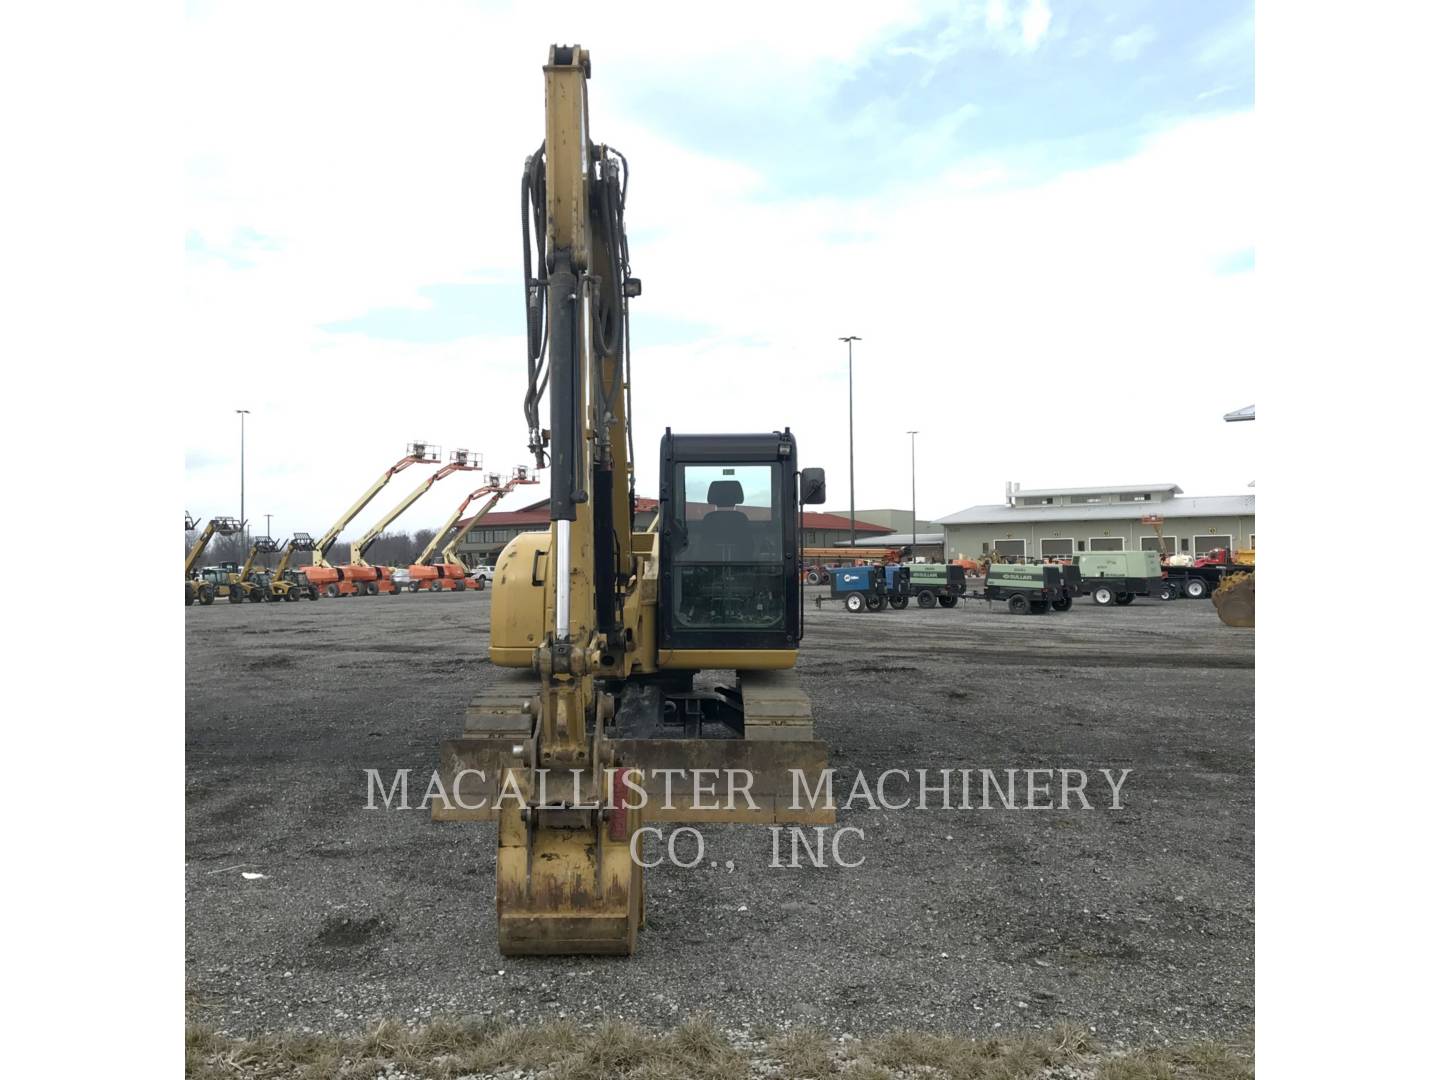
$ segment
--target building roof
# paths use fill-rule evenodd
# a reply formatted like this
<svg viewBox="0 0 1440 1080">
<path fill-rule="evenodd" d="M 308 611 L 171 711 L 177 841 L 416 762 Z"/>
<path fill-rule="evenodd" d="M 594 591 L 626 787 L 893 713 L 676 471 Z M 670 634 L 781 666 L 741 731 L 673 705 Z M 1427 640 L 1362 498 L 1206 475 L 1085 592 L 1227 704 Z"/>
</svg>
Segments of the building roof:
<svg viewBox="0 0 1440 1080">
<path fill-rule="evenodd" d="M 803 511 L 802 516 L 802 527 L 808 529 L 843 530 L 848 531 L 850 527 L 850 519 L 848 515 L 814 511 Z M 866 522 L 857 518 L 855 522 L 855 532 L 884 533 L 888 531 L 889 527 Z"/>
<path fill-rule="evenodd" d="M 513 511 L 492 511 L 481 519 L 485 527 L 490 528 L 519 527 L 526 528 L 549 526 L 549 499 L 542 499 Z M 635 507 L 637 511 L 652 512 L 658 508 L 658 501 L 654 498 L 635 496 Z M 466 531 L 475 523 L 474 516 L 460 520 L 457 526 L 459 530 Z"/>
<path fill-rule="evenodd" d="M 912 534 L 916 545 L 941 545 L 944 541 L 944 532 L 921 532 L 913 535 L 909 530 L 880 536 L 868 536 L 862 541 L 857 538 L 856 546 L 908 546 L 912 544 Z M 851 546 L 848 540 L 836 541 L 835 546 Z"/>
<path fill-rule="evenodd" d="M 1156 483 L 1152 484 L 1102 485 L 1067 488 L 1015 488 L 1011 493 L 1013 498 L 1113 494 L 1138 494 L 1164 492 L 1173 495 L 1183 494 L 1183 489 L 1178 485 L 1171 483 Z"/>
<path fill-rule="evenodd" d="M 549 526 L 550 514 L 547 500 L 537 508 L 529 507 L 516 511 L 492 511 L 479 520 L 486 528 L 499 527 L 538 527 Z M 472 516 L 461 520 L 456 527 L 465 532 L 476 523 L 476 518 Z"/>
<path fill-rule="evenodd" d="M 1110 520 L 1138 520 L 1146 514 L 1157 513 L 1166 519 L 1220 516 L 1251 516 L 1256 513 L 1255 495 L 1172 498 L 1159 503 L 1081 504 L 1043 506 L 977 505 L 938 519 L 937 523 L 948 526 L 973 524 L 1087 521 Z"/>
</svg>

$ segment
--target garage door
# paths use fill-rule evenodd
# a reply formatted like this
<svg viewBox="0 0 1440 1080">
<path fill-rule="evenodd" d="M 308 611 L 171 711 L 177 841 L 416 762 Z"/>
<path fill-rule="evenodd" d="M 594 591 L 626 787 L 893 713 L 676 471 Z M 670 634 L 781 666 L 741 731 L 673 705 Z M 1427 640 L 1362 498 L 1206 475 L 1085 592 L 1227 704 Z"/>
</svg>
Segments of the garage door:
<svg viewBox="0 0 1440 1080">
<path fill-rule="evenodd" d="M 1018 540 L 996 540 L 993 545 L 994 553 L 999 556 L 1011 556 L 1024 557 L 1026 553 L 1026 543 L 1024 539 Z"/>
<path fill-rule="evenodd" d="M 1091 552 L 1114 551 L 1124 550 L 1124 539 L 1117 537 L 1090 538 L 1089 544 Z"/>
<path fill-rule="evenodd" d="M 1224 548 L 1233 550 L 1231 542 L 1232 538 L 1227 534 L 1205 534 L 1193 536 L 1193 552 L 1198 555 L 1203 554 L 1215 549 Z"/>
<path fill-rule="evenodd" d="M 1041 556 L 1069 557 L 1074 553 L 1074 540 L 1066 538 L 1053 538 L 1049 539 L 1041 539 Z"/>
<path fill-rule="evenodd" d="M 1160 551 L 1160 541 L 1156 536 L 1141 537 L 1141 550 L 1148 551 Z M 1165 536 L 1164 541 L 1164 547 L 1166 552 L 1173 554 L 1178 551 L 1177 538 L 1173 536 Z"/>
</svg>

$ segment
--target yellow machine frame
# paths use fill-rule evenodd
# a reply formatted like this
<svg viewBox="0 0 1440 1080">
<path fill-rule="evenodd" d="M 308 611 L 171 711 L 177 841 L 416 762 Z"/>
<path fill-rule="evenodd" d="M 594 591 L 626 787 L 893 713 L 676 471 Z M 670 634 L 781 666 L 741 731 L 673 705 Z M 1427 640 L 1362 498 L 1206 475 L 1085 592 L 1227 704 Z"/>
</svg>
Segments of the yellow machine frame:
<svg viewBox="0 0 1440 1080">
<path fill-rule="evenodd" d="M 545 68 L 544 271 L 529 291 L 532 315 L 545 300 L 550 425 L 543 435 L 532 431 L 532 449 L 550 448 L 552 521 L 548 532 L 517 535 L 500 555 L 493 582 L 490 657 L 506 675 L 479 693 L 467 713 L 465 735 L 442 746 L 441 775 L 457 799 L 431 802 L 436 820 L 497 820 L 497 903 L 499 949 L 506 953 L 631 953 L 643 915 L 643 874 L 631 854 L 641 820 L 833 823 L 834 809 L 791 807 L 793 772 L 815 781 L 825 764 L 825 746 L 814 740 L 809 705 L 792 672 L 796 650 L 721 649 L 661 651 L 656 644 L 660 534 L 632 531 L 628 364 L 624 349 L 597 339 L 593 321 L 605 297 L 638 295 L 639 280 L 614 278 L 619 259 L 599 215 L 606 190 L 591 191 L 611 167 L 610 148 L 591 144 L 587 97 L 590 57 L 582 47 L 552 46 Z M 614 722 L 620 688 L 666 669 L 727 668 L 738 672 L 745 724 L 744 738 L 617 738 Z M 751 775 L 751 796 L 745 806 L 714 809 L 686 797 L 641 809 L 625 791 L 648 786 L 661 769 L 743 770 Z M 594 551 L 595 512 L 608 484 L 608 520 L 614 523 L 614 582 L 621 634 L 597 631 L 596 580 L 603 570 Z M 542 793 L 544 778 L 564 775 L 566 794 Z M 527 182 L 539 186 L 538 154 L 527 161 Z"/>
</svg>

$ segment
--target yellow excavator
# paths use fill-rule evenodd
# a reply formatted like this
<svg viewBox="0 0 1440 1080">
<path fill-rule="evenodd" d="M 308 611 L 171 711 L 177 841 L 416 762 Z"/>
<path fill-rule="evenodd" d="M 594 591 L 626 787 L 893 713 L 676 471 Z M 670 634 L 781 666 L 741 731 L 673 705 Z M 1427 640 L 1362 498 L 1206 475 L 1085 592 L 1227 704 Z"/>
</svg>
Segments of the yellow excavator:
<svg viewBox="0 0 1440 1080">
<path fill-rule="evenodd" d="M 235 517 L 211 517 L 186 554 L 184 569 L 186 598 L 185 602 L 188 607 L 198 601 L 203 605 L 213 604 L 217 594 L 215 584 L 196 577 L 196 568 L 202 555 L 215 535 L 231 536 L 240 532 L 244 525 Z M 185 530 L 189 532 L 199 528 L 199 521 L 191 517 L 187 512 L 185 516 Z"/>
<path fill-rule="evenodd" d="M 629 163 L 614 147 L 592 142 L 586 98 L 591 59 L 582 47 L 556 45 L 545 64 L 545 142 L 525 163 L 522 186 L 529 390 L 524 404 L 537 468 L 550 468 L 549 530 L 518 535 L 501 552 L 492 587 L 490 657 L 500 675 L 471 701 L 462 737 L 442 744 L 440 776 L 455 797 L 430 801 L 434 819 L 497 821 L 497 943 L 504 954 L 631 954 L 643 919 L 643 824 L 710 821 L 830 825 L 835 811 L 824 803 L 796 805 L 795 786 L 820 787 L 828 751 L 814 736 L 811 707 L 794 671 L 802 630 L 800 505 L 824 501 L 824 470 L 799 467 L 798 443 L 788 429 L 749 434 L 664 434 L 660 447 L 659 512 L 654 531 L 635 532 L 628 310 L 642 283 L 631 275 L 624 225 Z M 721 672 L 708 687 L 695 684 L 700 672 Z M 542 425 L 539 407 L 548 387 L 548 424 Z"/>
</svg>

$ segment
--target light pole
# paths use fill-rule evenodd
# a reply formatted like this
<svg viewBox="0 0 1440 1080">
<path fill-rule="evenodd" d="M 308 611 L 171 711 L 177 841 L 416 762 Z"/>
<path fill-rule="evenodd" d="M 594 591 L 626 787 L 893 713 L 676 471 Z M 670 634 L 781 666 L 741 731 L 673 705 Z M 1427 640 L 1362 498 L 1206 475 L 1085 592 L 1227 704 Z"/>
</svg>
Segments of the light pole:
<svg viewBox="0 0 1440 1080">
<path fill-rule="evenodd" d="M 916 554 L 915 550 L 918 545 L 918 527 L 916 513 L 916 473 L 915 464 L 916 460 L 915 449 L 915 437 L 919 431 L 907 431 L 911 438 L 912 460 L 912 562 Z"/>
<path fill-rule="evenodd" d="M 852 335 L 838 339 L 847 343 L 847 364 L 849 388 L 849 472 L 850 494 L 850 546 L 853 552 L 856 540 L 855 519 L 854 454 L 853 384 L 853 343 L 862 338 Z"/>
<path fill-rule="evenodd" d="M 266 536 L 272 536 L 271 529 L 271 519 L 273 515 L 267 512 L 265 515 L 267 523 L 266 530 Z"/>
<path fill-rule="evenodd" d="M 237 408 L 236 413 L 240 415 L 240 518 L 242 525 L 242 544 L 248 537 L 248 530 L 245 525 L 245 416 L 249 414 L 249 410 Z"/>
</svg>

